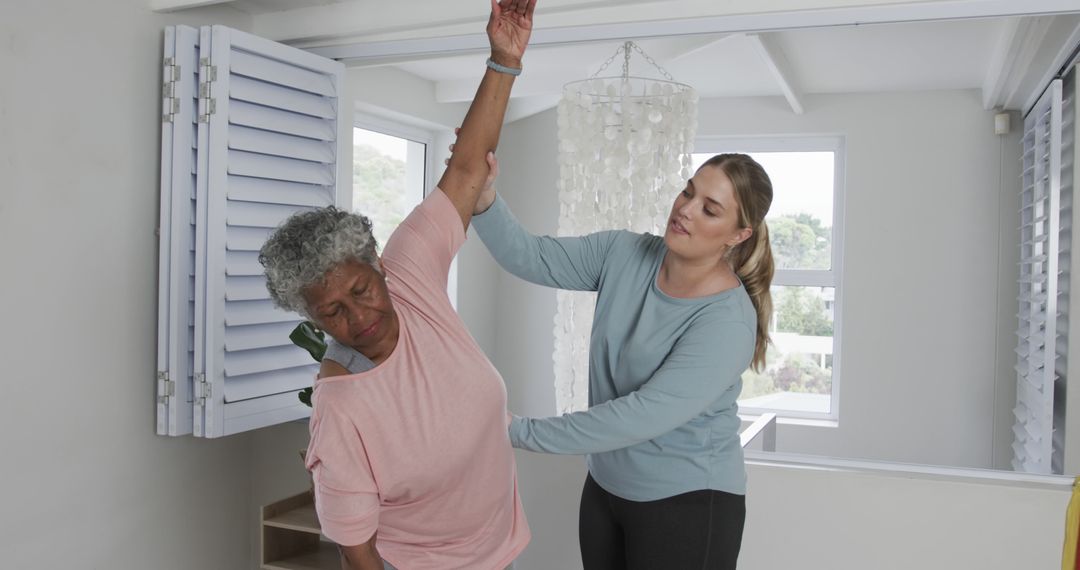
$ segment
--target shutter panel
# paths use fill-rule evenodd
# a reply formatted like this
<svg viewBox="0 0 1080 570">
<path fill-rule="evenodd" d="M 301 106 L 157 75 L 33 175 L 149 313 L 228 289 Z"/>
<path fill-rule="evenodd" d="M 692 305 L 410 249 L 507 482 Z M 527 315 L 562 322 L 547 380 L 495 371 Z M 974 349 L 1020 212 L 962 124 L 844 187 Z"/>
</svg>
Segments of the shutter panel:
<svg viewBox="0 0 1080 570">
<path fill-rule="evenodd" d="M 199 124 L 198 175 L 196 291 L 195 367 L 198 379 L 194 412 L 196 436 L 218 437 L 308 416 L 310 410 L 298 401 L 296 391 L 311 385 L 318 368 L 307 353 L 290 342 L 287 335 L 302 317 L 273 307 L 256 254 L 271 230 L 293 213 L 334 204 L 338 193 L 339 134 L 345 124 L 339 115 L 344 68 L 342 64 L 222 26 L 202 28 L 201 65 L 202 102 L 207 121 Z"/>
<path fill-rule="evenodd" d="M 1062 192 L 1062 132 L 1064 99 L 1063 82 L 1056 79 L 1025 118 L 1022 167 L 1020 284 L 1017 338 L 1017 403 L 1015 409 L 1013 470 L 1037 473 L 1061 473 L 1062 467 L 1065 365 L 1067 350 L 1067 311 L 1072 205 L 1071 190 Z"/>
<path fill-rule="evenodd" d="M 193 379 L 195 232 L 195 145 L 199 30 L 185 26 L 170 26 L 165 29 L 163 88 L 159 246 L 158 342 L 157 434 L 175 436 L 193 433 Z"/>
<path fill-rule="evenodd" d="M 1059 188 L 1060 218 L 1058 270 L 1058 293 L 1056 339 L 1054 350 L 1055 354 L 1055 373 L 1056 377 L 1054 407 L 1052 473 L 1065 473 L 1066 447 L 1066 387 L 1070 379 L 1068 358 L 1071 273 L 1071 265 L 1073 253 L 1074 179 L 1076 124 L 1076 83 L 1075 66 L 1062 83 L 1062 99 L 1061 108 Z"/>
</svg>

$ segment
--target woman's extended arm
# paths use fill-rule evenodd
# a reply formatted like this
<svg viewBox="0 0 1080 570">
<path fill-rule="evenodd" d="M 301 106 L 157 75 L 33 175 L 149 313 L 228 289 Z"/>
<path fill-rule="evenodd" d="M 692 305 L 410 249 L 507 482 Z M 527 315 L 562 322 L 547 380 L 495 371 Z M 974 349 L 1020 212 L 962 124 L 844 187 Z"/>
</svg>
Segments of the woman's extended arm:
<svg viewBox="0 0 1080 570">
<path fill-rule="evenodd" d="M 464 227 L 468 227 L 477 200 L 488 174 L 486 155 L 496 148 L 514 78 L 511 74 L 496 71 L 488 67 L 462 124 L 454 155 L 438 184 L 439 188 L 448 196 L 461 217 Z M 536 0 L 492 0 L 492 9 L 487 29 L 491 50 L 491 61 L 506 68 L 521 69 L 521 61 L 532 30 L 532 21 Z"/>
<path fill-rule="evenodd" d="M 482 185 L 473 213 L 473 225 L 488 250 L 503 269 L 518 277 L 536 284 L 570 290 L 596 291 L 598 287 L 603 266 L 609 248 L 620 232 L 599 232 L 585 236 L 556 238 L 533 235 L 524 228 L 497 195 L 494 184 L 499 172 L 498 162 L 493 151 L 486 154 L 488 174 Z M 456 152 L 456 144 L 450 144 L 451 153 Z M 455 134 L 460 134 L 460 128 L 455 130 Z"/>
<path fill-rule="evenodd" d="M 517 220 L 503 201 L 497 197 L 489 209 L 483 214 L 474 218 L 473 225 L 481 239 L 499 265 L 511 274 L 536 284 L 563 289 L 593 291 L 598 290 L 605 261 L 613 243 L 619 239 L 634 239 L 634 235 L 626 232 L 606 231 L 579 237 L 555 237 L 534 235 L 527 231 Z"/>
<path fill-rule="evenodd" d="M 562 454 L 581 454 L 598 453 L 623 448 L 656 438 L 686 423 L 703 412 L 725 392 L 733 387 L 752 357 L 755 337 L 754 332 L 741 322 L 714 322 L 691 326 L 674 347 L 661 366 L 644 385 L 632 393 L 597 405 L 587 410 L 549 418 L 528 418 L 514 417 L 510 427 L 510 435 L 512 446 L 539 452 Z"/>
</svg>

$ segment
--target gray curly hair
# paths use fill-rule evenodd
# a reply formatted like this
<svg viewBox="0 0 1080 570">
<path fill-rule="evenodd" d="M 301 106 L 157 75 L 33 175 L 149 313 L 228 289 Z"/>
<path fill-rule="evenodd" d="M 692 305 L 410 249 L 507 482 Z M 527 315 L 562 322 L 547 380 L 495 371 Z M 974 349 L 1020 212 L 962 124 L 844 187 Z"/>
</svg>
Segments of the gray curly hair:
<svg viewBox="0 0 1080 570">
<path fill-rule="evenodd" d="M 361 215 L 340 210 L 332 206 L 293 214 L 272 233 L 260 250 L 258 260 L 265 269 L 267 288 L 275 305 L 310 318 L 303 293 L 303 289 L 323 281 L 327 272 L 349 259 L 368 264 L 381 273 L 370 219 Z"/>
</svg>

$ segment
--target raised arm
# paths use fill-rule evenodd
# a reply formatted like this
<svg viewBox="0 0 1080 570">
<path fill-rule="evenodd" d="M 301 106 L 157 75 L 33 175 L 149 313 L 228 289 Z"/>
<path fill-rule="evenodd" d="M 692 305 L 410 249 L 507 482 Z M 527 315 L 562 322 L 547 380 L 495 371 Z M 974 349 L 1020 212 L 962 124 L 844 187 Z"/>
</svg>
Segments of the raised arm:
<svg viewBox="0 0 1080 570">
<path fill-rule="evenodd" d="M 494 70 L 490 66 L 486 71 L 461 127 L 454 154 L 437 186 L 450 198 L 461 218 L 464 228 L 468 227 L 475 205 L 490 171 L 485 156 L 496 148 L 515 75 Z M 500 67 L 520 70 L 522 58 L 532 30 L 533 16 L 536 0 L 491 0 L 492 9 L 487 29 L 491 50 L 491 60 Z"/>
</svg>

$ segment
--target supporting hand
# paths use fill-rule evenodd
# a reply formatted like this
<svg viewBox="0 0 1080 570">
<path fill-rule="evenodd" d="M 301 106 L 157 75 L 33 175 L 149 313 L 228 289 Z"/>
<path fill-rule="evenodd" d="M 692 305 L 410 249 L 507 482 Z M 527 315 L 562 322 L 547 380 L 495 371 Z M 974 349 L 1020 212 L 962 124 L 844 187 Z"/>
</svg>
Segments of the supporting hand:
<svg viewBox="0 0 1080 570">
<path fill-rule="evenodd" d="M 493 203 L 496 197 L 496 191 L 494 187 L 494 183 L 499 173 L 498 162 L 494 152 L 489 151 L 485 157 L 489 169 L 489 173 L 483 184 L 482 189 L 475 207 L 473 211 L 474 216 L 480 214 L 486 211 Z M 455 145 L 452 143 L 448 146 L 452 155 Z M 455 129 L 455 135 L 459 135 L 460 127 Z M 449 158 L 444 161 L 445 164 L 449 165 Z"/>
<path fill-rule="evenodd" d="M 490 169 L 489 174 L 485 181 L 484 186 L 480 194 L 474 211 L 474 215 L 483 213 L 492 205 L 496 197 L 496 191 L 494 187 L 494 183 L 499 173 L 497 160 L 494 152 L 489 152 L 486 156 L 487 163 Z"/>
</svg>

